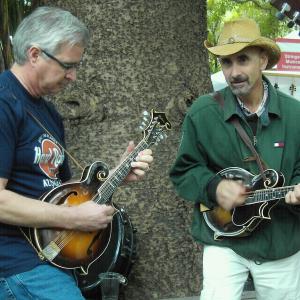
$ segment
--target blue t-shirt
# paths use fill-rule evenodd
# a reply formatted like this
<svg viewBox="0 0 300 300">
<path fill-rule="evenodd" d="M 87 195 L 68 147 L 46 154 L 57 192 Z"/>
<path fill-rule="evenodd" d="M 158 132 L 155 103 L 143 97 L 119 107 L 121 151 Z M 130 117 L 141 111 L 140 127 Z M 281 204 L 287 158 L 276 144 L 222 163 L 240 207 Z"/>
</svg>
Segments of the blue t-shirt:
<svg viewBox="0 0 300 300">
<path fill-rule="evenodd" d="M 64 138 L 64 130 L 62 120 L 60 116 L 51 103 L 41 98 L 36 98 L 32 97 L 16 78 L 11 71 L 5 71 L 0 76 L 0 177 L 8 179 L 7 189 L 31 198 L 38 199 L 51 189 L 60 185 L 71 178 L 71 173 L 68 164 L 67 158 L 61 146 L 65 147 Z M 41 262 L 33 248 L 21 233 L 18 227 L 0 223 L 0 277 L 6 277 L 11 275 L 29 270 Z M 45 131 L 30 114 L 31 113 L 40 121 L 50 134 Z"/>
</svg>

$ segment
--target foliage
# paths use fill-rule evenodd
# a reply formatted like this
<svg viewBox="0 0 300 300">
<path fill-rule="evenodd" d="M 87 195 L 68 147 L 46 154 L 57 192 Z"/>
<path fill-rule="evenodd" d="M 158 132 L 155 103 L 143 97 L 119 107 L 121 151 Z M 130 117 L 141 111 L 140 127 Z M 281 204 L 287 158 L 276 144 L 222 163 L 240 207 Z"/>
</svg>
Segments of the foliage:
<svg viewBox="0 0 300 300">
<path fill-rule="evenodd" d="M 10 37 L 12 36 L 21 20 L 30 12 L 39 5 L 40 0 L 0 0 L 0 15 L 2 16 L 0 20 L 0 71 L 9 68 L 13 60 L 12 53 L 12 47 Z"/>
<path fill-rule="evenodd" d="M 273 39 L 283 36 L 291 30 L 286 25 L 285 21 L 281 22 L 276 19 L 275 15 L 277 10 L 264 0 L 207 0 L 208 30 L 208 39 L 211 44 L 216 44 L 219 36 L 220 30 L 223 26 L 224 22 L 241 17 L 248 17 L 254 19 L 259 24 L 262 35 Z M 209 63 L 211 72 L 214 73 L 220 70 L 220 66 L 219 66 L 216 58 L 211 55 Z"/>
<path fill-rule="evenodd" d="M 275 17 L 276 9 L 271 6 L 267 1 L 263 0 L 207 0 L 207 6 L 208 22 L 207 26 L 208 32 L 208 39 L 212 44 L 216 44 L 219 35 L 220 29 L 223 25 L 225 21 L 235 18 L 246 16 L 255 19 L 260 26 L 262 34 L 263 35 L 270 38 L 274 38 L 285 35 L 289 30 L 286 26 L 286 22 L 279 22 Z M 13 60 L 12 53 L 12 48 L 10 38 L 12 36 L 21 20 L 42 2 L 41 0 L 0 0 L 0 24 L 0 72 L 5 69 L 9 68 Z M 211 73 L 217 72 L 220 68 L 215 57 L 210 56 L 209 61 Z"/>
</svg>

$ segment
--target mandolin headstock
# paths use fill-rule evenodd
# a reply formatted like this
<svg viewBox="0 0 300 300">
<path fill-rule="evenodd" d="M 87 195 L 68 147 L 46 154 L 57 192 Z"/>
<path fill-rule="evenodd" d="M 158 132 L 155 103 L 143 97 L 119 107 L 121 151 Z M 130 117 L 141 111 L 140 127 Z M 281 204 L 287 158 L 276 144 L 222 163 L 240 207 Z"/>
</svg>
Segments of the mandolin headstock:
<svg viewBox="0 0 300 300">
<path fill-rule="evenodd" d="M 284 0 L 286 1 L 280 0 L 269 0 L 270 4 L 279 10 L 276 15 L 276 16 L 279 20 L 283 20 L 286 16 L 291 19 L 290 20 L 287 25 L 290 28 L 294 27 L 295 24 L 300 25 L 300 1 L 298 0 Z"/>
<path fill-rule="evenodd" d="M 163 112 L 159 112 L 152 109 L 150 113 L 146 112 L 143 113 L 144 116 L 142 125 L 140 127 L 143 129 L 144 133 L 144 140 L 148 145 L 157 144 L 162 140 L 167 137 L 166 132 L 167 131 L 171 129 L 171 124 L 167 118 L 165 113 Z"/>
</svg>

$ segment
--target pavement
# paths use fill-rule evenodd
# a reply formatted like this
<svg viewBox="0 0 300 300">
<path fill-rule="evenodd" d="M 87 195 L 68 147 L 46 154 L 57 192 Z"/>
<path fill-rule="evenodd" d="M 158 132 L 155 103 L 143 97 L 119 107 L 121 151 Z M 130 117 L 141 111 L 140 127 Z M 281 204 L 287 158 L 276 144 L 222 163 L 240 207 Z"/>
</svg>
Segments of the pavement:
<svg viewBox="0 0 300 300">
<path fill-rule="evenodd" d="M 245 284 L 244 289 L 241 300 L 256 300 L 253 281 L 250 275 Z M 192 296 L 190 297 L 173 298 L 169 298 L 159 299 L 162 300 L 199 300 L 200 296 Z"/>
<path fill-rule="evenodd" d="M 242 300 L 253 300 L 257 299 L 255 297 L 255 292 L 253 291 L 244 291 L 242 296 Z M 176 298 L 169 298 L 159 299 L 162 300 L 199 300 L 199 297 L 201 296 L 191 296 L 193 297 Z"/>
</svg>

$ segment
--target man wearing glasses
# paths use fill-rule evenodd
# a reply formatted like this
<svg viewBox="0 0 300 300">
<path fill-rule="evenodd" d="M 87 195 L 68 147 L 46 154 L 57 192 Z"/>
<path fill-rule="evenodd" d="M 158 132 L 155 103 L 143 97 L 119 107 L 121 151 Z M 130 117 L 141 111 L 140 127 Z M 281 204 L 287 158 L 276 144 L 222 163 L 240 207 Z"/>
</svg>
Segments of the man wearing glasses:
<svg viewBox="0 0 300 300">
<path fill-rule="evenodd" d="M 37 201 L 42 195 L 70 179 L 71 175 L 65 151 L 64 130 L 61 118 L 52 104 L 44 100 L 42 96 L 55 94 L 76 80 L 76 72 L 81 63 L 82 56 L 89 39 L 87 27 L 69 12 L 56 8 L 40 7 L 22 21 L 13 39 L 13 45 L 15 62 L 10 70 L 3 72 L 0 76 L 0 299 L 32 299 L 75 300 L 84 299 L 69 272 L 40 259 L 35 248 L 25 237 L 20 227 L 51 228 L 90 232 L 105 228 L 112 220 L 115 209 L 108 205 L 99 205 L 92 201 L 87 201 L 76 206 L 56 205 L 42 201 Z M 125 182 L 140 180 L 152 161 L 152 150 L 146 149 L 131 164 L 132 168 Z M 131 142 L 125 153 L 133 150 L 134 146 Z"/>
</svg>

